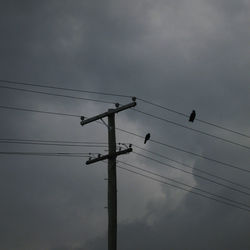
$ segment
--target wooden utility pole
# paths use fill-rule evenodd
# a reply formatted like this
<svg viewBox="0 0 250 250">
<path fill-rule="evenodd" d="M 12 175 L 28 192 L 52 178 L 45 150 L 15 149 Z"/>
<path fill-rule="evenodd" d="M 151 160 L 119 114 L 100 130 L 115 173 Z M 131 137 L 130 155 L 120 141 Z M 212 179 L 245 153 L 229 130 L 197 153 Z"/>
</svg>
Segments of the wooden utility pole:
<svg viewBox="0 0 250 250">
<path fill-rule="evenodd" d="M 115 119 L 114 114 L 111 114 L 108 118 L 108 128 L 109 154 L 110 156 L 108 160 L 108 215 L 109 213 L 108 220 L 108 249 L 112 250 L 116 250 L 117 242 L 117 190 L 116 169 L 116 147 L 115 126 Z"/>
<path fill-rule="evenodd" d="M 133 102 L 123 106 L 119 107 L 119 104 L 116 104 L 117 109 L 110 109 L 104 113 L 85 120 L 84 117 L 81 117 L 81 124 L 82 126 L 86 124 L 108 116 L 108 134 L 109 154 L 102 156 L 99 155 L 97 158 L 88 160 L 86 163 L 87 165 L 90 164 L 107 159 L 108 159 L 108 250 L 117 250 L 117 191 L 116 168 L 116 157 L 119 155 L 128 153 L 132 151 L 131 147 L 124 150 L 116 151 L 116 146 L 115 123 L 115 113 L 117 113 L 132 107 L 136 106 L 136 101 L 135 103 L 136 98 L 132 98 Z"/>
</svg>

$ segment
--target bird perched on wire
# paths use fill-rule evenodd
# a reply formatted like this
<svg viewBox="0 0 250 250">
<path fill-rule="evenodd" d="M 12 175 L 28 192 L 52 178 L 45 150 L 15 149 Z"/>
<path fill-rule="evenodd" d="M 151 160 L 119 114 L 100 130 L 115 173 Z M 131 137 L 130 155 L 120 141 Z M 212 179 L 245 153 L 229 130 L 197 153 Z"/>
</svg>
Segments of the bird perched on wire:
<svg viewBox="0 0 250 250">
<path fill-rule="evenodd" d="M 194 109 L 190 115 L 189 120 L 189 122 L 194 122 L 196 115 L 196 113 Z"/>
<path fill-rule="evenodd" d="M 150 133 L 146 134 L 144 142 L 145 145 L 146 143 L 150 138 Z"/>
</svg>

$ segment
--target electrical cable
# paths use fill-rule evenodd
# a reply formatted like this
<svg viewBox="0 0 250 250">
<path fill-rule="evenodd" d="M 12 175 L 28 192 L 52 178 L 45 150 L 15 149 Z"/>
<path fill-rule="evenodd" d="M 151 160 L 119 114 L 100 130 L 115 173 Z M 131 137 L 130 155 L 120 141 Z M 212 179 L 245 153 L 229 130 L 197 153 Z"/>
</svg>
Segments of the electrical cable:
<svg viewBox="0 0 250 250">
<path fill-rule="evenodd" d="M 5 83 L 9 83 L 13 84 L 29 86 L 45 88 L 60 90 L 71 91 L 75 92 L 79 92 L 93 94 L 103 95 L 110 96 L 121 97 L 128 98 L 132 98 L 132 96 L 119 94 L 111 93 L 96 91 L 90 91 L 79 89 L 68 88 L 64 87 L 60 87 L 48 85 L 37 84 L 25 82 L 21 82 L 6 80 L 0 79 L 0 82 Z"/>
<path fill-rule="evenodd" d="M 217 124 L 196 118 L 195 120 L 201 123 L 203 123 L 220 129 L 243 136 L 244 137 L 250 138 L 250 135 L 248 135 L 244 133 L 228 128 L 225 127 Z M 167 107 L 150 101 L 140 98 L 137 97 L 137 99 L 143 102 L 151 105 L 168 111 L 188 118 L 190 116 L 186 114 L 175 110 Z"/>
<path fill-rule="evenodd" d="M 139 149 L 152 154 L 163 158 L 171 161 L 186 167 L 192 170 L 194 168 L 189 165 L 184 163 L 171 158 L 161 154 L 155 152 L 150 150 L 145 149 L 134 144 L 131 144 L 135 147 Z M 229 183 L 240 187 L 243 188 L 250 190 L 250 187 L 248 187 L 239 183 L 237 183 L 235 182 L 220 176 L 218 176 L 214 174 L 212 174 L 204 170 L 197 168 L 196 167 L 195 171 L 206 174 L 207 175 L 224 181 Z"/>
<path fill-rule="evenodd" d="M 195 176 L 199 178 L 215 184 L 232 190 L 240 193 L 246 195 L 250 196 L 250 193 L 243 191 L 233 187 L 227 185 L 216 181 L 200 175 L 198 174 L 193 173 L 185 170 L 166 163 L 155 159 L 145 155 L 132 151 L 132 153 L 150 160 L 158 163 L 159 164 L 167 167 L 172 168 L 190 175 Z"/>
<path fill-rule="evenodd" d="M 75 143 L 73 144 L 101 144 L 108 145 L 108 143 L 102 142 L 97 142 L 81 141 L 73 141 L 57 140 L 52 140 L 30 139 L 8 138 L 0 138 L 0 141 L 16 141 L 33 142 L 50 143 L 64 143 L 68 144 L 67 143 L 71 144 Z"/>
<path fill-rule="evenodd" d="M 96 94 L 110 96 L 121 97 L 130 98 L 133 96 L 111 93 L 96 91 L 89 91 L 81 89 L 77 89 L 61 87 L 53 86 L 45 84 L 37 84 L 29 82 L 12 81 L 3 79 L 0 79 L 1 84 L 2 83 L 7 83 L 19 85 L 30 86 L 36 87 L 53 89 L 69 91 L 87 93 L 92 94 Z M 217 124 L 196 118 L 196 121 L 224 130 L 245 137 L 250 138 L 250 135 L 228 128 L 225 127 Z M 143 102 L 151 105 L 168 111 L 182 116 L 184 117 L 188 117 L 190 116 L 182 112 L 180 112 L 171 108 L 161 105 L 145 99 L 141 98 L 137 98 L 137 100 L 139 100 Z"/>
<path fill-rule="evenodd" d="M 250 148 L 250 147 L 243 144 L 238 143 L 221 137 L 205 132 L 200 130 L 189 127 L 185 125 L 183 125 L 179 123 L 162 118 L 163 117 L 156 116 L 146 112 L 133 108 L 132 110 L 137 111 L 135 112 L 141 113 L 143 114 L 151 117 L 165 122 L 171 124 L 196 132 L 200 134 L 202 134 L 216 139 L 219 140 L 244 148 L 249 150 Z"/>
<path fill-rule="evenodd" d="M 21 91 L 33 93 L 48 95 L 53 96 L 69 98 L 74 99 L 90 101 L 102 103 L 111 104 L 116 104 L 113 102 L 103 100 L 99 100 L 90 98 L 79 97 L 67 95 L 58 94 L 54 93 L 45 92 L 41 91 L 37 91 L 28 89 L 24 89 L 20 88 L 5 86 L 0 86 L 0 88 L 5 89 Z"/>
<path fill-rule="evenodd" d="M 78 115 L 66 113 L 53 112 L 47 111 L 38 110 L 23 108 L 16 107 L 12 107 L 8 106 L 0 105 L 0 108 L 3 109 L 15 110 L 22 111 L 32 112 L 39 113 L 47 114 L 56 115 L 65 116 L 76 117 L 80 118 L 80 115 Z"/>
<path fill-rule="evenodd" d="M 5 143 L 8 144 L 22 144 L 33 145 L 37 145 L 54 146 L 58 146 L 75 147 L 98 147 L 107 148 L 107 145 L 103 145 L 97 144 L 99 145 L 91 144 L 70 144 L 54 143 L 50 143 L 36 142 L 32 142 L 16 141 L 6 141 L 0 140 L 0 143 L 5 144 Z"/>
<path fill-rule="evenodd" d="M 151 142 L 156 144 L 160 145 L 173 149 L 177 151 L 183 152 L 188 154 L 193 155 L 197 157 L 202 158 L 209 161 L 214 162 L 218 164 L 223 165 L 223 166 L 232 168 L 245 172 L 250 173 L 250 170 L 239 167 L 235 165 L 223 162 L 206 156 L 201 155 L 197 153 L 192 152 L 178 147 L 173 146 L 169 144 L 164 143 L 153 139 L 150 139 Z M 128 131 L 120 128 L 115 128 L 118 130 L 125 133 L 133 135 L 139 138 L 145 138 L 145 136 L 138 135 L 138 134 L 131 132 Z"/>
<path fill-rule="evenodd" d="M 124 170 L 146 178 L 150 179 L 159 183 L 161 183 L 175 188 L 180 189 L 189 193 L 191 193 L 202 197 L 208 199 L 233 207 L 249 212 L 250 212 L 250 210 L 246 208 L 238 206 L 234 204 L 221 200 L 215 198 L 199 193 L 192 190 L 189 190 L 185 188 L 169 183 L 168 182 L 159 180 L 150 176 L 148 176 L 132 170 L 119 166 L 116 166 L 119 168 Z"/>
<path fill-rule="evenodd" d="M 250 170 L 245 169 L 231 164 L 227 163 L 211 158 L 198 154 L 193 152 L 176 147 L 162 142 L 151 139 L 150 141 L 157 144 L 173 149 L 179 151 L 199 157 L 209 161 L 211 161 L 224 166 L 237 169 L 242 171 L 250 173 Z M 129 134 L 133 135 L 140 138 L 144 138 L 144 136 L 139 135 L 135 133 L 131 132 L 128 131 L 120 128 L 116 128 L 116 130 Z M 44 113 L 48 111 L 42 111 L 32 110 L 32 112 L 40 112 Z M 63 114 L 61 113 L 52 112 L 55 114 L 61 115 Z M 96 122 L 103 125 L 101 122 L 97 121 Z M 67 115 L 68 116 L 70 114 L 65 114 L 65 113 L 62 115 Z M 14 107 L 11 108 L 14 109 Z M 27 111 L 26 109 L 25 111 Z M 71 114 L 70 116 L 72 116 Z M 73 116 L 75 116 L 74 114 Z"/>
<path fill-rule="evenodd" d="M 193 186 L 182 182 L 159 174 L 155 172 L 150 171 L 136 166 L 119 160 L 120 161 L 116 161 L 125 165 L 133 168 L 147 173 L 164 179 L 169 180 L 178 184 L 194 189 L 199 191 L 210 195 L 219 198 L 226 200 L 230 202 L 236 203 L 236 204 L 245 206 L 246 207 L 250 208 L 250 205 L 237 201 L 231 199 L 221 195 L 215 194 L 209 191 Z"/>
<path fill-rule="evenodd" d="M 24 144 L 40 145 L 59 146 L 70 146 L 81 147 L 107 147 L 107 143 L 87 142 L 64 141 L 58 141 L 38 140 L 24 140 L 20 141 L 20 138 L 17 142 L 17 139 L 4 139 L 0 138 L 0 143 L 5 143 Z M 198 172 L 204 173 L 215 178 L 220 179 L 229 183 L 239 186 L 243 188 L 250 189 L 250 188 L 240 184 L 234 182 L 222 177 L 220 177 L 216 175 L 211 174 L 203 170 L 197 169 L 195 170 Z M 174 160 L 157 153 L 144 149 L 136 145 L 132 145 L 137 148 L 145 151 L 172 161 L 182 165 L 191 169 L 193 169 L 192 167 L 188 165 Z M 70 143 L 76 143 L 76 145 L 74 144 L 67 144 Z M 93 143 L 97 144 L 99 145 L 94 145 Z"/>
<path fill-rule="evenodd" d="M 56 156 L 73 157 L 82 157 L 87 158 L 89 157 L 89 153 L 60 153 L 42 152 L 19 152 L 15 151 L 11 152 L 7 151 L 0 151 L 0 155 L 14 155 L 31 156 Z"/>
</svg>

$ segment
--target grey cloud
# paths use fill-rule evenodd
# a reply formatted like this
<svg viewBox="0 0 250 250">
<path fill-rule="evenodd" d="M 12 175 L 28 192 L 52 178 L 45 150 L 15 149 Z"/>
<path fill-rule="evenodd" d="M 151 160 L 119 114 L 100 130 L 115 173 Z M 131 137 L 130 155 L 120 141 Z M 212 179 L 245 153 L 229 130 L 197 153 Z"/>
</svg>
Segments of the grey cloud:
<svg viewBox="0 0 250 250">
<path fill-rule="evenodd" d="M 192 109 L 196 109 L 199 118 L 218 123 L 249 134 L 249 53 L 248 16 L 250 4 L 245 1 L 180 1 L 108 1 L 39 1 L 3 1 L 1 5 L 0 26 L 1 35 L 0 48 L 0 78 L 53 83 L 61 86 L 127 94 L 145 98 L 189 114 Z M 1 217 L 1 249 L 78 249 L 91 250 L 104 249 L 106 238 L 107 211 L 102 208 L 106 205 L 106 168 L 99 167 L 81 168 L 85 160 L 5 157 L 1 159 L 0 195 L 4 202 L 0 205 Z M 119 170 L 119 204 L 122 208 L 119 215 L 119 249 L 221 249 L 249 249 L 249 215 L 246 213 L 167 188 L 123 173 Z M 151 133 L 152 138 L 247 168 L 249 164 L 248 151 L 153 120 L 132 111 L 127 111 L 117 116 L 117 126 L 140 134 Z M 80 127 L 78 118 L 74 119 L 1 110 L 1 137 L 73 140 L 107 141 L 107 130 L 98 125 Z M 111 105 L 100 105 L 39 95 L 33 95 L 0 89 L 1 104 L 78 114 L 92 115 L 105 111 Z M 200 168 L 247 185 L 249 176 L 148 142 L 148 148 L 192 165 L 194 174 Z M 188 177 L 131 154 L 125 157 L 126 161 L 161 173 L 229 197 L 247 202 L 245 197 L 208 184 L 195 177 Z M 173 119 L 185 125 L 190 125 L 187 120 L 165 111 L 157 109 L 138 100 L 138 108 L 168 119 Z M 194 122 L 192 126 L 248 145 L 250 141 Z M 2 145 L 1 150 L 37 151 L 66 151 L 70 149 L 24 147 Z M 141 141 L 132 136 L 117 133 L 118 140 L 142 145 Z M 127 99 L 112 98 L 112 100 L 127 103 Z M 81 148 L 73 151 L 91 150 Z"/>
</svg>

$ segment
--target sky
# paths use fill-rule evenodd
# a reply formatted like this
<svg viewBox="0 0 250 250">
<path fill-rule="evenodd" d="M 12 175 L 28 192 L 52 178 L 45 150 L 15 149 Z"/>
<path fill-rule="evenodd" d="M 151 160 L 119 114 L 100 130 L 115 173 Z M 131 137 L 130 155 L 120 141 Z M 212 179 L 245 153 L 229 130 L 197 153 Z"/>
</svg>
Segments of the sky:
<svg viewBox="0 0 250 250">
<path fill-rule="evenodd" d="M 148 179 L 122 169 L 117 168 L 118 212 L 118 249 L 173 250 L 223 250 L 250 249 L 250 212 L 192 194 L 198 188 L 249 205 L 249 189 L 237 186 L 238 192 L 235 185 L 215 179 L 231 187 L 220 186 L 202 179 L 198 175 L 216 180 L 201 173 L 203 171 L 249 187 L 250 107 L 250 81 L 249 68 L 250 64 L 249 1 L 245 0 L 132 0 L 38 1 L 2 0 L 0 4 L 0 79 L 91 91 L 112 93 L 138 97 L 136 109 L 243 145 L 243 147 L 185 129 L 130 109 L 116 115 L 116 127 L 143 136 L 150 132 L 152 138 L 144 146 L 142 138 L 116 130 L 116 142 L 135 144 L 133 151 L 191 172 L 185 173 L 133 153 L 121 156 L 116 159 L 190 185 L 185 191 Z M 51 157 L 0 154 L 0 248 L 8 250 L 102 250 L 107 248 L 107 161 L 85 166 L 85 158 L 55 156 Z M 37 145 L 2 143 L 1 139 L 48 140 L 94 142 L 108 142 L 107 128 L 102 124 L 92 123 L 82 127 L 78 116 L 94 116 L 115 107 L 113 103 L 126 104 L 132 102 L 131 98 L 50 89 L 0 82 L 0 151 L 5 152 L 48 152 L 97 153 L 106 154 L 105 148 L 79 147 L 61 147 L 53 145 Z M 142 100 L 159 104 L 187 115 L 195 108 L 198 119 L 240 132 L 248 137 L 226 131 L 195 120 L 191 125 L 188 118 L 148 104 Z M 5 88 L 1 86 L 26 89 L 112 102 L 104 103 L 26 92 Z M 223 165 L 155 143 L 157 141 L 232 165 L 239 169 Z M 63 116 L 5 109 L 1 106 L 14 107 L 72 114 L 77 116 Z M 192 170 L 145 151 L 152 151 L 188 165 Z M 120 164 L 134 171 L 139 171 Z"/>
</svg>

